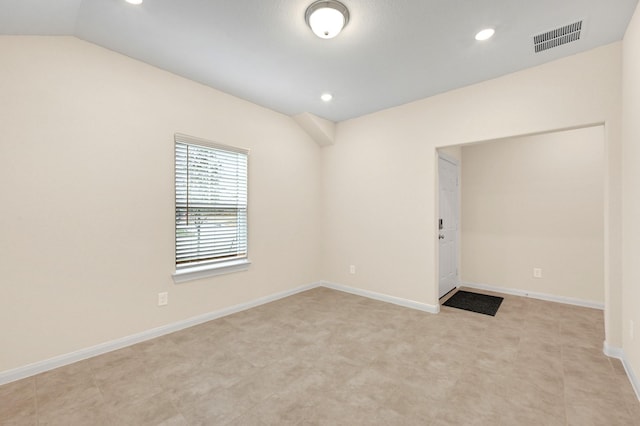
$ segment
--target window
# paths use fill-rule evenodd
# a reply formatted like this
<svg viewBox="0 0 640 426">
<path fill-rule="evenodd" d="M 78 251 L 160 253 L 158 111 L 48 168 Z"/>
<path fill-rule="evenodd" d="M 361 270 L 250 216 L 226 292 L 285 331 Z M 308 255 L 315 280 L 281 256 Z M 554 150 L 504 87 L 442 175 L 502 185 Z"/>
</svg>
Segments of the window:
<svg viewBox="0 0 640 426">
<path fill-rule="evenodd" d="M 176 272 L 174 276 L 176 282 L 245 269 L 248 267 L 247 214 L 247 180 L 248 150 L 221 145 L 180 134 L 175 134 L 175 254 Z"/>
</svg>

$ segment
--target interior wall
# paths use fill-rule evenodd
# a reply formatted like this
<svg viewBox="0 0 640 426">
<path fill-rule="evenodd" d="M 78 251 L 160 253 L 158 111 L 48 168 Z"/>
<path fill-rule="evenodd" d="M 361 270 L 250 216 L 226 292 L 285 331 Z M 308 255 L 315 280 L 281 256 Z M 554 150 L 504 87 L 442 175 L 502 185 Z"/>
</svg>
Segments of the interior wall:
<svg viewBox="0 0 640 426">
<path fill-rule="evenodd" d="M 600 48 L 446 93 L 337 124 L 336 143 L 322 150 L 323 198 L 323 239 L 322 276 L 328 281 L 437 306 L 437 209 L 436 148 L 604 123 L 606 135 L 605 238 L 605 309 L 607 340 L 613 345 L 620 346 L 621 283 L 620 278 L 620 180 L 613 171 L 620 169 L 620 100 L 621 44 L 616 43 Z M 357 274 L 349 274 L 349 264 L 356 265 Z"/>
<path fill-rule="evenodd" d="M 447 147 L 439 148 L 438 151 L 439 152 L 457 161 L 458 163 L 462 161 L 462 146 L 449 146 L 451 147 Z"/>
<path fill-rule="evenodd" d="M 623 207 L 623 298 L 624 302 L 622 323 L 624 340 L 623 349 L 626 357 L 638 380 L 640 380 L 640 265 L 638 261 L 640 257 L 640 122 L 640 54 L 640 7 L 638 7 L 625 34 L 623 53 L 623 187 L 624 202 Z M 640 383 L 636 383 L 636 390 L 640 398 Z"/>
<path fill-rule="evenodd" d="M 4 139 L 0 147 L 0 197 L 2 201 L 0 224 L 0 263 L 2 295 L 0 299 L 0 372 L 290 289 L 317 281 L 319 274 L 319 147 L 288 117 L 71 37 L 25 37 L 1 36 L 0 41 L 0 121 Z M 176 285 L 170 277 L 174 269 L 174 131 L 249 149 L 249 248 L 252 264 L 250 270 Z M 157 307 L 157 293 L 169 292 L 169 305 Z"/>
<path fill-rule="evenodd" d="M 604 132 L 602 126 L 585 128 L 469 145 L 462 148 L 463 165 L 462 174 L 465 183 L 462 193 L 462 282 L 481 284 L 507 289 L 515 289 L 599 303 L 604 303 Z M 533 268 L 540 268 L 543 274 L 540 278 L 533 277 Z"/>
<path fill-rule="evenodd" d="M 622 344 L 620 264 L 621 255 L 620 196 L 621 43 L 617 43 L 492 80 L 338 124 L 336 144 L 320 150 L 290 118 L 71 37 L 0 37 L 0 114 L 5 141 L 0 147 L 0 194 L 4 200 L 0 225 L 0 269 L 4 274 L 2 282 L 0 341 L 9 343 L 0 352 L 0 372 L 311 282 L 319 278 L 437 306 L 436 147 L 605 123 L 607 180 L 605 187 L 605 296 L 608 342 L 615 347 Z M 253 263 L 250 271 L 173 285 L 173 132 L 180 132 L 250 149 L 250 256 Z M 157 308 L 157 292 L 169 291 L 169 306 Z M 357 265 L 357 274 L 348 274 L 350 264 Z"/>
</svg>

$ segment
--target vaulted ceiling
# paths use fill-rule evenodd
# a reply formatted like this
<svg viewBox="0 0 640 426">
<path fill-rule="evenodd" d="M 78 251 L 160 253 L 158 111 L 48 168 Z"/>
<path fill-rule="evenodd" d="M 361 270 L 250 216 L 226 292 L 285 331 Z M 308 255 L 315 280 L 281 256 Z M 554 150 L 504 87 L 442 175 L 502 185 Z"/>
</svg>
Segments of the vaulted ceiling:
<svg viewBox="0 0 640 426">
<path fill-rule="evenodd" d="M 148 0 L 137 7 L 120 0 L 0 0 L 0 34 L 55 35 L 72 35 L 288 115 L 308 112 L 333 121 L 341 121 L 503 75 L 620 40 L 639 0 L 341 0 L 350 10 L 350 21 L 341 34 L 330 40 L 317 38 L 306 25 L 303 15 L 312 0 Z M 533 36 L 578 21 L 584 22 L 579 40 L 538 53 L 534 51 Z M 489 41 L 479 42 L 473 38 L 480 29 L 494 27 L 497 34 Z M 333 101 L 323 102 L 319 96 L 324 92 L 333 93 Z"/>
</svg>

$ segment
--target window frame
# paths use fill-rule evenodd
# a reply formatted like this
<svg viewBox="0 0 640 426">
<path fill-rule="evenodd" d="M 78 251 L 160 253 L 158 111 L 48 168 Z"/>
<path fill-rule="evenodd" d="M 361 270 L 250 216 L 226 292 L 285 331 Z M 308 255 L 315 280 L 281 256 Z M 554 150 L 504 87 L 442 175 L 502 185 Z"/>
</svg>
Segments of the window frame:
<svg viewBox="0 0 640 426">
<path fill-rule="evenodd" d="M 223 144 L 175 132 L 174 137 L 173 151 L 174 171 L 174 228 L 174 272 L 172 276 L 175 283 L 179 283 L 207 277 L 248 270 L 251 263 L 249 259 L 249 160 L 250 150 L 233 146 Z M 247 163 L 246 180 L 246 192 L 247 196 L 246 209 L 246 255 L 240 258 L 234 258 L 230 260 L 224 260 L 187 264 L 180 266 L 177 262 L 177 184 L 176 179 L 177 175 L 176 148 L 178 144 L 184 144 L 245 155 Z"/>
</svg>

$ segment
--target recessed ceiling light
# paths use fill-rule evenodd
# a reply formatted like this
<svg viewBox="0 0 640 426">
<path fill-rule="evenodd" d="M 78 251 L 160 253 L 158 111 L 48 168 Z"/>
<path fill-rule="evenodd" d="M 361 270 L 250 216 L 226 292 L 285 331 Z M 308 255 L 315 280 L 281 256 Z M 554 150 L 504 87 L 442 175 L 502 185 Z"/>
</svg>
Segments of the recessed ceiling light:
<svg viewBox="0 0 640 426">
<path fill-rule="evenodd" d="M 321 96 L 321 100 L 325 102 L 327 102 L 331 101 L 333 97 L 332 94 L 328 93 L 323 93 Z"/>
<path fill-rule="evenodd" d="M 124 0 L 128 3 L 134 5 L 139 5 L 144 1 L 142 0 Z"/>
<path fill-rule="evenodd" d="M 476 34 L 475 39 L 479 41 L 482 41 L 487 40 L 492 37 L 495 33 L 495 30 L 492 28 L 488 28 L 482 30 Z"/>
</svg>

